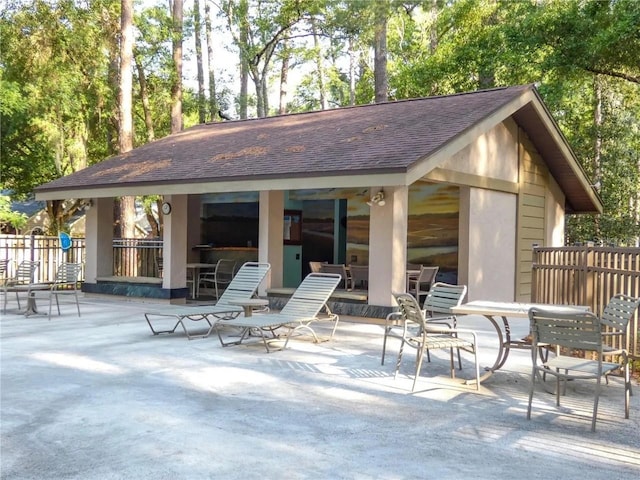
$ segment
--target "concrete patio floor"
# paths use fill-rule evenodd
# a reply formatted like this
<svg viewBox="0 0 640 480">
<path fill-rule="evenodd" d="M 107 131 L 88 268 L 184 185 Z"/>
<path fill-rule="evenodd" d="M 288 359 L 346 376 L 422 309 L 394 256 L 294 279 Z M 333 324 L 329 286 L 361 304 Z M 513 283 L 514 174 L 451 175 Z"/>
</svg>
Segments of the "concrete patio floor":
<svg viewBox="0 0 640 480">
<path fill-rule="evenodd" d="M 304 338 L 292 340 L 287 350 L 267 354 L 261 344 L 222 348 L 216 336 L 189 341 L 182 333 L 152 337 L 142 312 L 158 305 L 98 298 L 82 298 L 82 318 L 75 316 L 75 305 L 63 304 L 63 316 L 24 316 L 10 310 L 0 319 L 1 357 L 1 479 L 365 479 L 638 478 L 640 474 L 640 389 L 635 381 L 630 420 L 624 420 L 622 382 L 616 377 L 602 392 L 596 434 L 590 432 L 593 384 L 572 381 L 560 409 L 556 409 L 553 396 L 538 390 L 535 396 L 532 421 L 526 421 L 530 352 L 514 351 L 503 369 L 486 381 L 479 391 L 449 378 L 446 352 L 432 352 L 432 362 L 425 365 L 415 393 L 410 393 L 413 353 L 407 355 L 398 380 L 392 379 L 397 343 L 391 344 L 389 360 L 381 367 L 382 326 L 361 319 L 343 318 L 333 341 L 315 344 Z M 482 364 L 492 363 L 496 341 L 488 322 L 480 317 L 460 318 L 460 324 L 479 331 Z M 461 377 L 472 377 L 472 357 L 466 357 Z M 528 323 L 515 320 L 514 334 L 524 336 Z M 328 325 L 317 329 L 326 335 Z"/>
</svg>

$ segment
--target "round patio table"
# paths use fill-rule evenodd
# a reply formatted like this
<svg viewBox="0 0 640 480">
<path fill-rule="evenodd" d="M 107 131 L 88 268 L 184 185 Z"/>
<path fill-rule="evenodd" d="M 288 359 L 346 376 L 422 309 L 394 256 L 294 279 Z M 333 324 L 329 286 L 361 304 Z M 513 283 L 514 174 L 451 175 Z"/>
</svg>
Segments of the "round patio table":
<svg viewBox="0 0 640 480">
<path fill-rule="evenodd" d="M 245 317 L 251 317 L 254 309 L 263 308 L 269 305 L 269 301 L 267 299 L 255 298 L 250 299 L 240 300 L 232 300 L 228 302 L 231 305 L 235 305 L 243 307 Z"/>
</svg>

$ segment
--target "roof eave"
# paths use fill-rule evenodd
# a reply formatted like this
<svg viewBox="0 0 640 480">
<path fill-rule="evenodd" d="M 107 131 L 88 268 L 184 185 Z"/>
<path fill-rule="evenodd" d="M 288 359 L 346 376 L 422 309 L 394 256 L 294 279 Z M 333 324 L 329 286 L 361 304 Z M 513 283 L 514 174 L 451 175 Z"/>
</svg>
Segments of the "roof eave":
<svg viewBox="0 0 640 480">
<path fill-rule="evenodd" d="M 69 198 L 100 198 L 139 195 L 171 195 L 217 193 L 282 190 L 333 188 L 368 187 L 374 185 L 382 187 L 400 185 L 407 185 L 407 175 L 405 169 L 385 169 L 383 170 L 370 170 L 353 174 L 349 172 L 312 176 L 301 174 L 288 176 L 284 178 L 256 177 L 250 176 L 231 179 L 210 179 L 199 182 L 167 182 L 128 184 L 120 186 L 111 185 L 60 189 L 40 189 L 36 191 L 36 200 L 57 200 Z"/>
</svg>

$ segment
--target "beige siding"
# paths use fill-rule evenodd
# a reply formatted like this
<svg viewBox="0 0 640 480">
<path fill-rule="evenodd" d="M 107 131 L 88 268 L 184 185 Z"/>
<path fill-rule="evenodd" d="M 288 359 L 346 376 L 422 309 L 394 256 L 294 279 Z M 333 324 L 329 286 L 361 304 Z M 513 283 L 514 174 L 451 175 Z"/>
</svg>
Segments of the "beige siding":
<svg viewBox="0 0 640 480">
<path fill-rule="evenodd" d="M 531 279 L 532 244 L 544 245 L 546 236 L 545 228 L 547 223 L 545 212 L 549 173 L 542 159 L 531 143 L 524 132 L 519 131 L 519 184 L 516 249 L 516 300 L 527 302 L 531 300 L 531 292 L 532 288 Z"/>
</svg>

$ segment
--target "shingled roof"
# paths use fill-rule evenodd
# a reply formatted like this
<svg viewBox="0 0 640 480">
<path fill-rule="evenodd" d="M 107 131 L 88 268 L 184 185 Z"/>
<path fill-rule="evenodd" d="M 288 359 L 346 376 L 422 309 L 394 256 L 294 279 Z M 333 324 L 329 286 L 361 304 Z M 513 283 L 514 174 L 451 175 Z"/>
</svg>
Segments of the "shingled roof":
<svg viewBox="0 0 640 480">
<path fill-rule="evenodd" d="M 125 154 L 112 157 L 83 170 L 38 187 L 36 193 L 38 199 L 82 198 L 124 195 L 196 193 L 306 188 L 328 188 L 338 186 L 379 186 L 407 184 L 431 170 L 440 151 L 466 135 L 477 135 L 479 129 L 485 132 L 511 115 L 525 130 L 535 132 L 530 137 L 547 162 L 552 173 L 566 194 L 570 211 L 597 211 L 599 202 L 566 142 L 553 122 L 532 85 L 493 89 L 461 94 L 416 99 L 257 119 L 199 125 L 139 147 Z"/>
</svg>

